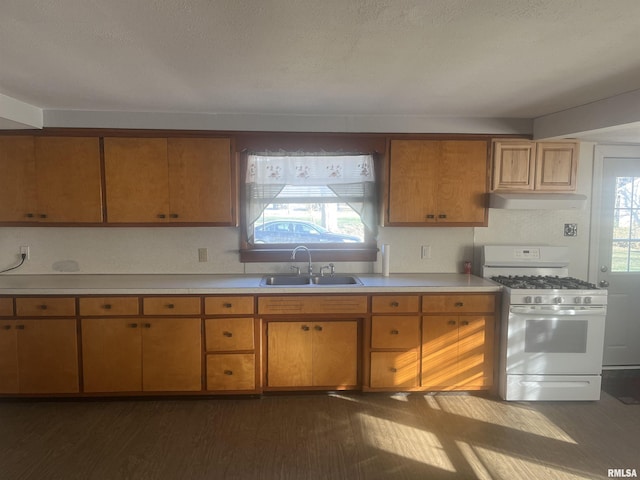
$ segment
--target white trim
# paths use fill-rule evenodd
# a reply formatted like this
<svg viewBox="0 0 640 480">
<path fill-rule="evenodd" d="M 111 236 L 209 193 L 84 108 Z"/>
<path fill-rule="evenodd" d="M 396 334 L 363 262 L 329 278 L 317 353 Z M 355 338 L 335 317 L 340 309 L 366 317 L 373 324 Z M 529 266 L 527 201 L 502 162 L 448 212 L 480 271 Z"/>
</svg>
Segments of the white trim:
<svg viewBox="0 0 640 480">
<path fill-rule="evenodd" d="M 36 128 L 41 129 L 43 126 L 43 111 L 42 109 L 2 94 L 0 94 L 0 129 L 27 129 Z"/>
</svg>

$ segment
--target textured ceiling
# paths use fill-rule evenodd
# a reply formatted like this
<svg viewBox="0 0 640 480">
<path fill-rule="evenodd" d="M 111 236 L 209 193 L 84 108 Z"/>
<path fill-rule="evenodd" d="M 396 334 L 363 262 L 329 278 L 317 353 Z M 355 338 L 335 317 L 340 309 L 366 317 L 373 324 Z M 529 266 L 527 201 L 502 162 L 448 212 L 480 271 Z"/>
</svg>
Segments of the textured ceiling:
<svg viewBox="0 0 640 480">
<path fill-rule="evenodd" d="M 0 93 L 44 109 L 211 113 L 401 115 L 534 118 L 640 88 L 640 56 L 638 52 L 640 0 L 127 0 L 1 0 L 0 5 Z"/>
</svg>

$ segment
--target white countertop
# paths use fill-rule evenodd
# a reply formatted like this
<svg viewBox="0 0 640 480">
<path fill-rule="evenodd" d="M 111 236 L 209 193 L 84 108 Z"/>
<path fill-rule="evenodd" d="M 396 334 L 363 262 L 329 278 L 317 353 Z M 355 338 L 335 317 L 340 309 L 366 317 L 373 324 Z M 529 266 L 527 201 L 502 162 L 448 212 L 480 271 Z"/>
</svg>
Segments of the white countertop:
<svg viewBox="0 0 640 480">
<path fill-rule="evenodd" d="M 433 292 L 496 292 L 502 290 L 499 285 L 491 281 L 473 275 L 441 273 L 443 274 L 393 274 L 387 277 L 379 275 L 363 274 L 353 275 L 361 280 L 363 285 L 319 286 L 259 286 L 263 275 L 257 274 L 249 275 L 161 274 L 106 274 L 102 275 L 64 274 L 42 275 L 0 275 L 0 295 L 94 295 L 139 294 L 271 294 L 295 293 L 302 294 L 410 292 L 426 293 Z"/>
</svg>

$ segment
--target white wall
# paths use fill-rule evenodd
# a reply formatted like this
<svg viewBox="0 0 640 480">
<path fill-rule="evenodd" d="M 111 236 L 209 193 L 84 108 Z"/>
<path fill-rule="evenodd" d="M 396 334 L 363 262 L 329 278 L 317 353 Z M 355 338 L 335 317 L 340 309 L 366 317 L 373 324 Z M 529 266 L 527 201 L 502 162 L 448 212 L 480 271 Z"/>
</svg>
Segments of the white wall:
<svg viewBox="0 0 640 480">
<path fill-rule="evenodd" d="M 76 273 L 92 274 L 111 273 L 254 273 L 287 271 L 290 264 L 243 264 L 238 261 L 239 229 L 233 228 L 152 227 L 146 228 L 5 227 L 0 229 L 0 270 L 9 267 L 19 260 L 20 245 L 29 245 L 31 258 L 22 268 L 10 273 L 23 274 Z M 489 210 L 489 227 L 475 228 L 380 228 L 379 244 L 391 244 L 391 273 L 412 272 L 460 272 L 463 260 L 472 260 L 475 273 L 480 274 L 480 247 L 485 244 L 530 244 L 537 243 L 569 246 L 571 254 L 570 275 L 587 279 L 587 261 L 589 249 L 589 204 L 585 210 L 544 211 L 540 210 Z M 578 192 L 591 197 L 591 182 L 594 144 L 581 143 L 578 177 Z M 338 271 L 357 273 L 380 272 L 380 261 L 373 263 L 337 264 Z M 563 237 L 564 223 L 578 223 L 578 237 Z M 198 262 L 198 248 L 208 248 L 209 261 L 205 263 Z M 421 245 L 431 245 L 431 259 L 420 259 Z"/>
</svg>

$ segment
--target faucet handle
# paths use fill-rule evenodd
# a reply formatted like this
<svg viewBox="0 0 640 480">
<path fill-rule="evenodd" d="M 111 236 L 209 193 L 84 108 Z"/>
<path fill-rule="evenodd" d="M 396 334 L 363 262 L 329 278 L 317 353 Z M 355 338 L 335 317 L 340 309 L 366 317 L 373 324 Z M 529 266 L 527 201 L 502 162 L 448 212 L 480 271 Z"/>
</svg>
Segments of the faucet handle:
<svg viewBox="0 0 640 480">
<path fill-rule="evenodd" d="M 332 277 L 335 273 L 335 265 L 333 263 L 329 263 L 330 271 L 330 275 L 332 275 Z"/>
<path fill-rule="evenodd" d="M 296 275 L 300 275 L 301 271 L 300 272 L 300 267 L 292 265 L 291 267 L 290 265 L 290 269 L 296 271 Z"/>
</svg>

